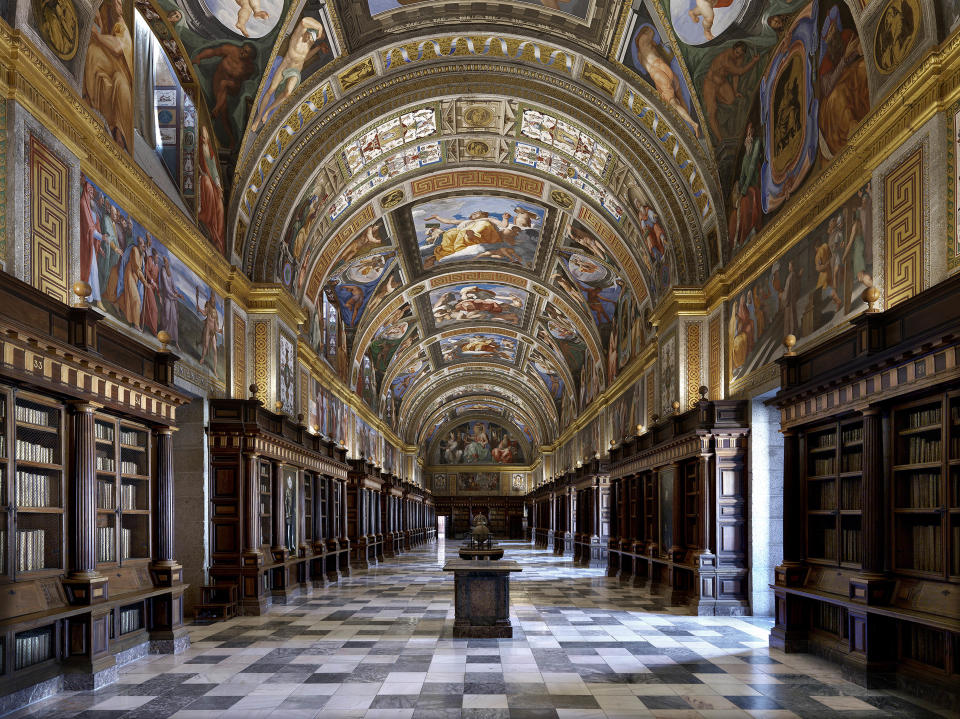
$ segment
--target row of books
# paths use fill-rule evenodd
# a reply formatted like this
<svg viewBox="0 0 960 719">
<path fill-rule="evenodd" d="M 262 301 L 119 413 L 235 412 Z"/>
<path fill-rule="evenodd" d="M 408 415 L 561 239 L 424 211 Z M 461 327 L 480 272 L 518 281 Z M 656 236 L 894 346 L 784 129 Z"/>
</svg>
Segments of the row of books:
<svg viewBox="0 0 960 719">
<path fill-rule="evenodd" d="M 19 670 L 50 659 L 53 647 L 52 638 L 52 632 L 48 629 L 17 635 L 15 641 L 15 668 Z"/>
<path fill-rule="evenodd" d="M 808 484 L 808 506 L 810 510 L 824 510 L 836 508 L 836 494 L 834 482 L 818 482 Z"/>
<path fill-rule="evenodd" d="M 846 562 L 857 563 L 861 563 L 861 552 L 862 548 L 861 533 L 859 529 L 849 529 L 843 528 L 841 531 L 841 561 Z"/>
<path fill-rule="evenodd" d="M 51 507 L 50 479 L 48 475 L 32 472 L 18 471 L 15 489 L 15 502 L 18 507 Z"/>
<path fill-rule="evenodd" d="M 138 462 L 125 461 L 121 461 L 121 473 L 125 475 L 142 475 L 143 473 Z"/>
<path fill-rule="evenodd" d="M 907 566 L 918 571 L 933 572 L 943 572 L 943 547 L 941 539 L 941 524 L 914 524 L 911 529 L 912 549 L 912 557 Z"/>
<path fill-rule="evenodd" d="M 7 537 L 6 529 L 0 529 L 0 575 L 6 574 L 7 569 L 5 563 L 6 559 Z"/>
<path fill-rule="evenodd" d="M 960 423 L 960 405 L 955 404 L 951 406 L 951 423 L 956 424 Z M 0 409 L 0 413 L 2 413 L 2 409 Z"/>
<path fill-rule="evenodd" d="M 945 643 L 941 632 L 917 625 L 911 625 L 910 630 L 905 632 L 904 653 L 913 660 L 943 669 L 945 665 Z"/>
<path fill-rule="evenodd" d="M 940 473 L 915 473 L 904 477 L 899 477 L 898 506 L 908 508 L 940 507 Z"/>
<path fill-rule="evenodd" d="M 861 480 L 854 478 L 848 478 L 841 481 L 841 509 L 848 510 L 862 510 L 862 491 Z"/>
<path fill-rule="evenodd" d="M 906 429 L 915 429 L 941 423 L 941 411 L 939 406 L 928 409 L 909 413 L 906 419 Z"/>
<path fill-rule="evenodd" d="M 113 427 L 109 425 L 96 422 L 95 425 L 95 438 L 100 440 L 113 441 L 114 437 Z"/>
<path fill-rule="evenodd" d="M 834 457 L 826 457 L 824 458 L 814 458 L 812 463 L 813 467 L 813 476 L 831 475 L 835 473 Z"/>
<path fill-rule="evenodd" d="M 812 444 L 812 449 L 830 449 L 835 447 L 836 441 L 835 435 L 833 432 L 829 432 L 815 435 Z"/>
<path fill-rule="evenodd" d="M 143 437 L 143 433 L 129 430 L 121 430 L 120 435 L 121 444 L 139 447 L 144 447 Z"/>
<path fill-rule="evenodd" d="M 842 432 L 842 441 L 844 444 L 863 441 L 863 427 L 852 427 L 850 428 L 845 428 Z"/>
<path fill-rule="evenodd" d="M 907 445 L 907 463 L 910 464 L 939 461 L 941 458 L 941 442 L 939 439 L 935 440 L 930 440 L 921 436 L 913 436 L 909 438 Z"/>
<path fill-rule="evenodd" d="M 114 509 L 114 484 L 110 482 L 101 481 L 97 482 L 97 507 L 100 509 Z"/>
<path fill-rule="evenodd" d="M 822 530 L 823 550 L 820 557 L 826 559 L 837 559 L 837 532 L 833 527 Z"/>
<path fill-rule="evenodd" d="M 16 456 L 18 460 L 51 464 L 57 463 L 55 448 L 29 442 L 18 439 L 16 441 Z"/>
<path fill-rule="evenodd" d="M 36 571 L 45 568 L 45 550 L 46 530 L 40 529 L 32 530 L 18 530 L 17 535 L 17 567 L 20 572 Z"/>
<path fill-rule="evenodd" d="M 862 452 L 849 452 L 841 455 L 841 472 L 858 472 L 863 470 L 863 456 Z"/>
<path fill-rule="evenodd" d="M 51 410 L 46 410 L 36 409 L 21 405 L 16 405 L 15 416 L 16 421 L 40 426 L 49 427 L 55 426 L 51 421 Z"/>
<path fill-rule="evenodd" d="M 96 455 L 96 469 L 99 471 L 114 472 L 116 467 L 115 460 L 111 457 L 100 455 Z"/>
<path fill-rule="evenodd" d="M 119 616 L 120 622 L 120 633 L 121 635 L 138 630 L 142 627 L 141 614 L 140 610 L 134 606 L 129 608 L 122 609 Z"/>
<path fill-rule="evenodd" d="M 955 436 L 950 438 L 950 459 L 960 459 L 960 436 Z M 0 450 L 0 455 L 2 455 L 2 450 Z"/>
<path fill-rule="evenodd" d="M 822 602 L 818 602 L 813 605 L 812 622 L 814 627 L 838 636 L 845 634 L 844 628 L 845 616 L 845 610 L 841 607 Z"/>
<path fill-rule="evenodd" d="M 113 527 L 109 526 L 97 527 L 97 561 L 100 563 L 111 562 L 115 560 L 115 532 Z"/>
</svg>

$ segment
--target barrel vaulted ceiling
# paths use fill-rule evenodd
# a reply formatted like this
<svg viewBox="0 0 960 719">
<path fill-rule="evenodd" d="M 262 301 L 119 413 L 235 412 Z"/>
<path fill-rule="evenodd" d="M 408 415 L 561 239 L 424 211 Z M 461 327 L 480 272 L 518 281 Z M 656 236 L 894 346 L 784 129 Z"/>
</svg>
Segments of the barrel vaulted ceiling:
<svg viewBox="0 0 960 719">
<path fill-rule="evenodd" d="M 281 283 L 298 299 L 309 319 L 303 335 L 358 394 L 408 442 L 425 445 L 462 417 L 485 416 L 516 428 L 532 443 L 549 443 L 639 354 L 651 331 L 645 317 L 672 286 L 702 284 L 730 255 L 729 236 L 746 234 L 739 210 L 727 207 L 740 157 L 748 110 L 760 84 L 761 55 L 786 42 L 819 2 L 735 0 L 717 11 L 713 26 L 676 21 L 676 0 L 335 0 L 267 1 L 244 29 L 215 30 L 207 0 L 152 0 L 193 64 L 224 156 L 234 168 L 227 221 L 236 263 L 255 281 Z M 225 42 L 246 53 L 230 68 L 210 60 Z M 838 24 L 856 31 L 843 2 L 827 2 Z M 716 87 L 718 63 L 724 63 L 734 94 Z"/>
</svg>

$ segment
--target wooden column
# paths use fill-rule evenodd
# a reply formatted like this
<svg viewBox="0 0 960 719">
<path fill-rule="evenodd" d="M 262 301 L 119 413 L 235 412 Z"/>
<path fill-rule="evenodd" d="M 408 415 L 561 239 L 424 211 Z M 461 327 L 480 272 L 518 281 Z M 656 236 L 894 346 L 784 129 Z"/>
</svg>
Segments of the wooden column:
<svg viewBox="0 0 960 719">
<path fill-rule="evenodd" d="M 101 405 L 83 402 L 72 405 L 73 453 L 69 514 L 70 548 L 68 574 L 63 583 L 71 603 L 87 605 L 107 600 L 108 579 L 99 573 L 96 566 L 96 466 L 95 413 Z"/>
<path fill-rule="evenodd" d="M 288 550 L 285 545 L 285 531 L 284 498 L 283 465 L 278 462 L 272 462 L 271 472 L 272 490 L 272 540 L 271 551 L 273 555 L 274 561 L 285 561 L 288 555 Z"/>
<path fill-rule="evenodd" d="M 884 478 L 882 424 L 881 410 L 872 406 L 863 412 L 862 480 L 861 549 L 861 571 L 850 580 L 850 596 L 852 600 L 871 605 L 888 604 L 892 590 L 892 583 L 887 580 L 884 571 L 884 555 L 886 550 L 884 512 Z"/>
<path fill-rule="evenodd" d="M 166 427 L 154 431 L 157 450 L 156 479 L 156 503 L 154 512 L 156 528 L 156 554 L 151 566 L 151 572 L 154 583 L 158 586 L 171 586 L 182 583 L 182 566 L 174 560 L 175 522 L 174 480 L 173 473 L 173 428 Z"/>
</svg>

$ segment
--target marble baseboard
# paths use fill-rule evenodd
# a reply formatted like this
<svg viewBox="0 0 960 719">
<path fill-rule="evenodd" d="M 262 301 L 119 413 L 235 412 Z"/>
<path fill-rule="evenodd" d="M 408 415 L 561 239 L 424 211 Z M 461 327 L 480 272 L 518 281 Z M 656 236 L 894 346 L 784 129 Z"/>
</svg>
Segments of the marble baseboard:
<svg viewBox="0 0 960 719">
<path fill-rule="evenodd" d="M 100 671 L 92 673 L 79 672 L 75 673 L 71 672 L 63 675 L 63 689 L 67 690 L 76 691 L 96 690 L 104 687 L 117 681 L 119 677 L 119 666 L 115 664 Z"/>
<path fill-rule="evenodd" d="M 190 648 L 191 643 L 189 634 L 184 634 L 172 639 L 154 639 L 149 642 L 149 654 L 179 654 Z"/>
<path fill-rule="evenodd" d="M 63 676 L 60 675 L 0 697 L 0 716 L 10 713 L 60 692 L 64 689 Z"/>
</svg>

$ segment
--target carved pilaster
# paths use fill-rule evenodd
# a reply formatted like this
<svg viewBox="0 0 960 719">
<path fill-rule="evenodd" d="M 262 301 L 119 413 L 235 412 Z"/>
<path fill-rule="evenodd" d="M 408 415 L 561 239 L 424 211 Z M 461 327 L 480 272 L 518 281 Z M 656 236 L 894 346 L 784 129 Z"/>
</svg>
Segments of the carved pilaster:
<svg viewBox="0 0 960 719">
<path fill-rule="evenodd" d="M 162 428 L 154 431 L 157 450 L 155 524 L 157 534 L 156 545 L 157 549 L 155 558 L 151 565 L 151 573 L 156 586 L 171 586 L 182 583 L 182 566 L 174 560 L 175 524 L 175 509 L 173 463 L 173 428 Z"/>
<path fill-rule="evenodd" d="M 889 603 L 893 585 L 884 575 L 884 561 L 883 484 L 883 456 L 881 411 L 876 408 L 869 408 L 863 412 L 862 480 L 861 551 L 862 561 L 861 572 L 850 580 L 849 595 L 852 600 L 871 605 Z"/>
</svg>

